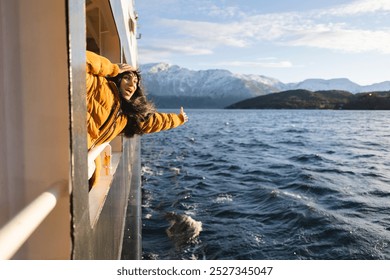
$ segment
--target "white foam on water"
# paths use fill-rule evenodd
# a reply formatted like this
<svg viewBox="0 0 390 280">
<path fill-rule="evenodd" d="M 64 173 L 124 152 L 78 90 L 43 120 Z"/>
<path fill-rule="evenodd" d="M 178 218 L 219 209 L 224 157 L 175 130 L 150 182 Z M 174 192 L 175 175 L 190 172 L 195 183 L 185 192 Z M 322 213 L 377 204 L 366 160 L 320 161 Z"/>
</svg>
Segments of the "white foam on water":
<svg viewBox="0 0 390 280">
<path fill-rule="evenodd" d="M 197 238 L 202 230 L 202 222 L 194 220 L 193 218 L 187 215 L 173 213 L 172 211 L 166 215 L 166 217 L 170 223 L 170 227 L 166 231 L 168 236 L 175 244 L 175 246 L 179 247 L 183 245 L 195 242 Z"/>
<path fill-rule="evenodd" d="M 221 194 L 216 198 L 215 198 L 214 202 L 217 203 L 221 203 L 232 202 L 233 200 L 233 199 L 232 195 L 228 194 Z"/>
</svg>

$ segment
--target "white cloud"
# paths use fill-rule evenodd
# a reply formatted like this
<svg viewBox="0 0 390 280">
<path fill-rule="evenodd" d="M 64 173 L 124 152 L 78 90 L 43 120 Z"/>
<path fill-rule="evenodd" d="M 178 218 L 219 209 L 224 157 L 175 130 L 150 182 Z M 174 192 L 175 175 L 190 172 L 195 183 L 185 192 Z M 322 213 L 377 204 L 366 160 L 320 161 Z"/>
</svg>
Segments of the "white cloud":
<svg viewBox="0 0 390 280">
<path fill-rule="evenodd" d="M 357 15 L 378 12 L 390 12 L 390 0 L 358 0 L 351 3 L 352 4 L 341 5 L 337 7 L 327 10 L 323 11 L 324 14 L 337 15 L 341 16 L 352 15 Z"/>
<path fill-rule="evenodd" d="M 243 31 L 241 25 L 237 23 L 224 24 L 211 22 L 199 21 L 177 20 L 164 19 L 160 21 L 160 24 L 173 28 L 181 35 L 186 37 L 193 38 L 200 44 L 205 45 L 203 44 L 215 46 L 223 45 L 239 47 L 244 47 L 248 45 L 246 36 L 242 33 Z"/>
<path fill-rule="evenodd" d="M 288 41 L 287 44 L 293 46 L 302 46 L 322 48 L 354 53 L 369 52 L 371 51 L 386 54 L 390 54 L 390 30 L 384 31 L 376 31 L 353 29 L 347 29 L 338 27 L 330 28 L 323 28 L 323 26 L 315 26 L 305 32 L 301 32 L 297 38 Z"/>
<path fill-rule="evenodd" d="M 292 68 L 293 66 L 292 62 L 286 60 L 276 61 L 271 60 L 269 61 L 234 61 L 222 62 L 214 64 L 214 65 L 225 66 L 243 67 L 260 68 Z"/>
<path fill-rule="evenodd" d="M 199 45 L 192 44 L 188 42 L 181 44 L 177 44 L 171 41 L 168 42 L 159 40 L 159 43 L 154 43 L 143 47 L 139 49 L 139 57 L 142 64 L 147 63 L 159 61 L 157 62 L 170 62 L 171 56 L 180 54 L 190 56 L 203 55 L 208 55 L 213 54 L 212 49 Z"/>
<path fill-rule="evenodd" d="M 203 48 L 199 46 L 196 46 L 192 44 L 193 45 L 165 45 L 165 47 L 156 48 L 164 52 L 168 52 L 171 53 L 171 52 L 188 55 L 206 55 L 214 53 L 211 49 Z"/>
<path fill-rule="evenodd" d="M 203 11 L 210 16 L 214 17 L 231 18 L 244 15 L 240 10 L 238 7 L 231 6 L 227 7 L 220 7 L 214 4 L 210 3 L 209 5 L 202 6 L 201 10 Z"/>
<path fill-rule="evenodd" d="M 347 20 L 344 16 L 341 20 L 340 15 L 353 15 L 383 11 L 390 11 L 390 0 L 360 0 L 347 5 L 338 6 L 330 9 L 304 12 L 264 14 L 253 16 L 241 17 L 230 23 L 222 23 L 199 21 L 162 19 L 161 24 L 175 29 L 180 35 L 195 39 L 200 44 L 207 45 L 211 48 L 226 46 L 244 48 L 264 41 L 273 42 L 278 45 L 293 46 L 303 46 L 321 48 L 346 52 L 360 52 L 373 51 L 381 53 L 390 53 L 390 26 L 384 26 L 380 28 L 365 29 L 354 27 L 352 23 L 346 24 Z M 231 12 L 238 13 L 235 9 Z"/>
</svg>

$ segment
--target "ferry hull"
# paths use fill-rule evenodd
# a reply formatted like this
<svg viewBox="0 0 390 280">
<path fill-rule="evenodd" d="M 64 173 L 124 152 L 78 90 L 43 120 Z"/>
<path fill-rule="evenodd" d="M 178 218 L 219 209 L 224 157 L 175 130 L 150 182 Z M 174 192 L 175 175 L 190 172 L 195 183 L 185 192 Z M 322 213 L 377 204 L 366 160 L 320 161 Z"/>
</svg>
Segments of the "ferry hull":
<svg viewBox="0 0 390 280">
<path fill-rule="evenodd" d="M 22 0 L 0 0 L 0 103 L 2 115 L 0 119 L 0 231 L 0 258 L 25 259 L 121 259 L 123 239 L 133 241 L 132 258 L 139 259 L 141 246 L 140 225 L 140 137 L 127 140 L 120 137 L 111 142 L 114 172 L 105 178 L 97 189 L 90 191 L 88 186 L 87 153 L 85 57 L 86 50 L 92 50 L 118 63 L 127 63 L 137 67 L 136 17 L 133 0 L 65 0 L 61 1 L 43 0 L 26 1 Z M 12 233 L 12 220 L 27 209 L 30 220 L 25 227 Z M 20 238 L 17 248 L 9 249 L 4 245 L 10 236 Z M 36 207 L 28 207 L 37 204 L 47 193 L 49 198 Z M 38 210 L 44 219 L 33 223 Z M 60 186 L 62 191 L 50 190 L 51 186 Z M 53 202 L 54 207 L 46 207 Z M 128 208 L 129 197 L 131 204 Z"/>
</svg>

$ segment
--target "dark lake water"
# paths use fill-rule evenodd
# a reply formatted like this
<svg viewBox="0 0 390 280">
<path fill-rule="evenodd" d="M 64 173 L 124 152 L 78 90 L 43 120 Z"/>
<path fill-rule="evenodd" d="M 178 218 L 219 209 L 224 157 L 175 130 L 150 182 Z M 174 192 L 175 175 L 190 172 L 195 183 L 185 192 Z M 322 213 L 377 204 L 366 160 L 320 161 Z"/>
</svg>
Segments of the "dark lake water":
<svg viewBox="0 0 390 280">
<path fill-rule="evenodd" d="M 143 259 L 270 259 L 279 260 L 302 259 L 362 259 L 390 259 L 390 111 L 270 110 L 188 110 L 189 122 L 183 127 L 142 137 L 143 205 Z M 167 231 L 172 224 L 181 227 Z"/>
</svg>

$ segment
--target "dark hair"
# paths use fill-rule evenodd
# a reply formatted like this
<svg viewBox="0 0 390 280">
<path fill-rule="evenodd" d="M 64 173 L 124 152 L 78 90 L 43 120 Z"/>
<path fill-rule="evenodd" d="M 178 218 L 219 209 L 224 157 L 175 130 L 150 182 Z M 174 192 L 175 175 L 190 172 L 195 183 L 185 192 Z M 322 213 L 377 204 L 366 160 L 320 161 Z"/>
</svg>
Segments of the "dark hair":
<svg viewBox="0 0 390 280">
<path fill-rule="evenodd" d="M 140 122 L 144 122 L 149 118 L 152 113 L 156 112 L 155 106 L 152 102 L 147 99 L 144 89 L 141 82 L 141 76 L 139 70 L 131 72 L 136 75 L 138 80 L 137 84 L 137 88 L 133 95 L 129 101 L 125 100 L 120 92 L 120 84 L 122 79 L 124 75 L 131 73 L 129 72 L 125 72 L 118 75 L 114 77 L 108 79 L 114 82 L 118 89 L 120 98 L 121 106 L 122 113 L 127 116 L 127 123 L 123 131 L 124 135 L 127 137 L 131 137 L 137 134 L 142 135 L 143 133 L 140 128 Z"/>
</svg>

